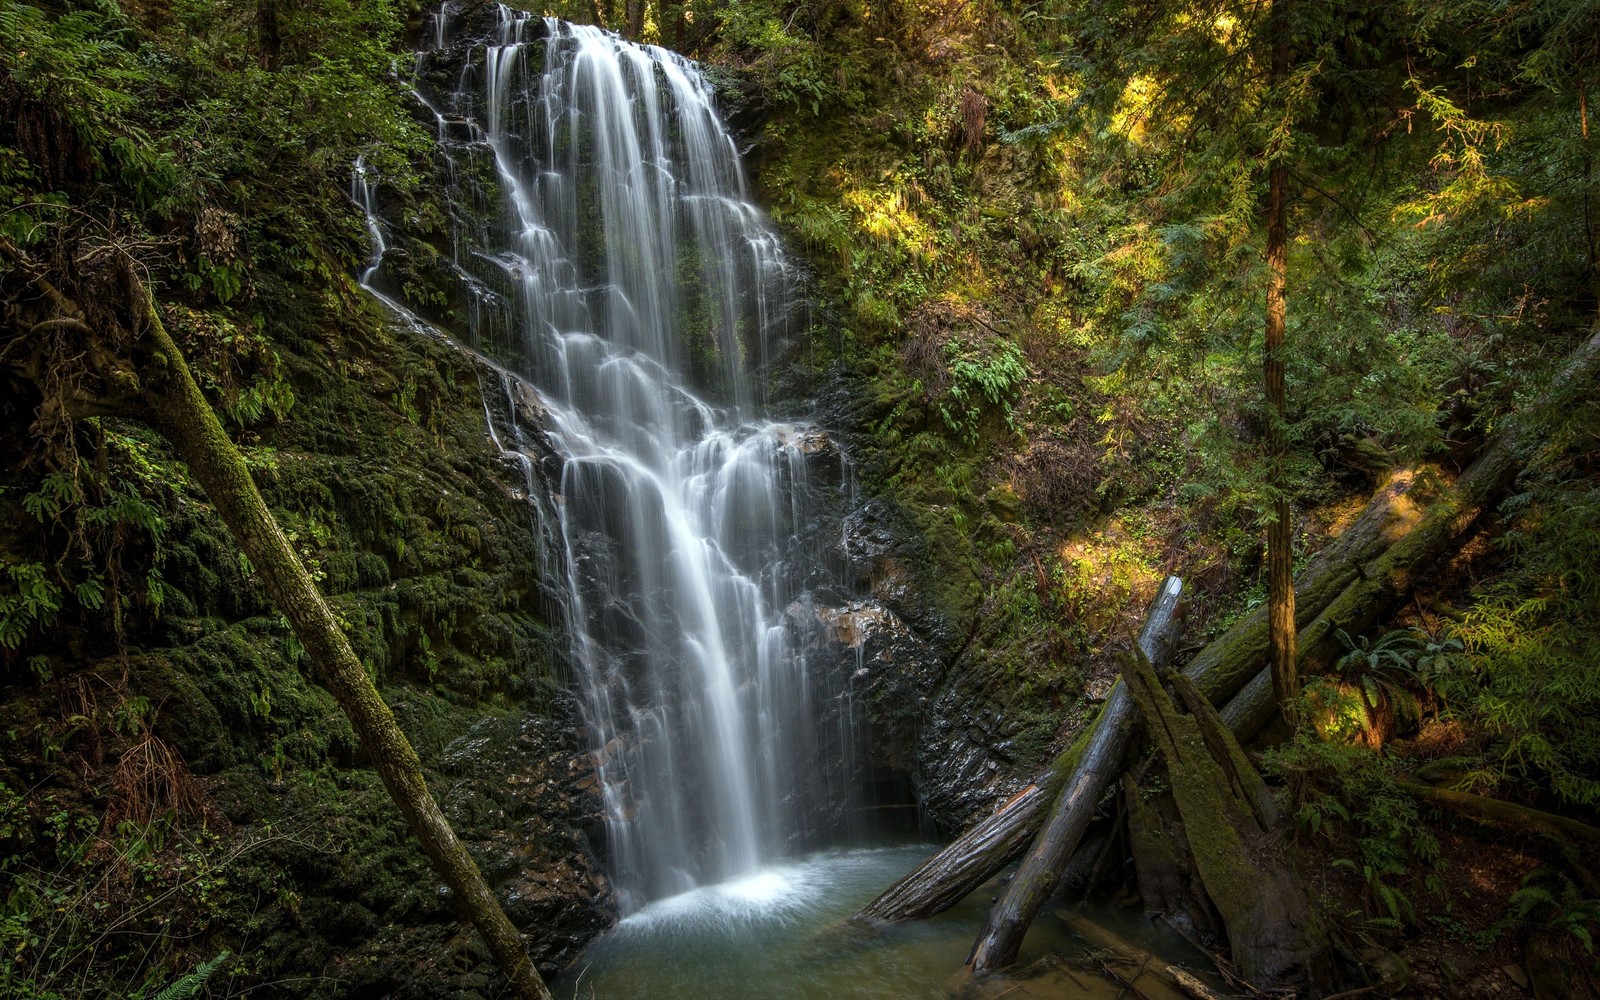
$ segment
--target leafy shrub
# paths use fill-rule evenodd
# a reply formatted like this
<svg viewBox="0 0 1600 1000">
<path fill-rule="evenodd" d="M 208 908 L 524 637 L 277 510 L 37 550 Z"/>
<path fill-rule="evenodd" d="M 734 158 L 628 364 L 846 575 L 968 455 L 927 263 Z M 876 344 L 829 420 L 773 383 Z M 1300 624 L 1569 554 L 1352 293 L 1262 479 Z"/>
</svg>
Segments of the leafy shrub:
<svg viewBox="0 0 1600 1000">
<path fill-rule="evenodd" d="M 1339 741 L 1325 741 L 1303 728 L 1292 741 L 1265 754 L 1265 770 L 1284 780 L 1287 810 L 1302 831 L 1336 846 L 1353 837 L 1355 856 L 1337 859 L 1334 866 L 1349 869 L 1361 876 L 1367 891 L 1368 916 L 1375 926 L 1396 929 L 1416 919 L 1413 903 L 1396 882 L 1411 875 L 1419 865 L 1431 886 L 1438 886 L 1433 872 L 1440 860 L 1440 845 L 1422 824 L 1417 801 L 1397 784 L 1390 761 L 1363 746 Z"/>
</svg>

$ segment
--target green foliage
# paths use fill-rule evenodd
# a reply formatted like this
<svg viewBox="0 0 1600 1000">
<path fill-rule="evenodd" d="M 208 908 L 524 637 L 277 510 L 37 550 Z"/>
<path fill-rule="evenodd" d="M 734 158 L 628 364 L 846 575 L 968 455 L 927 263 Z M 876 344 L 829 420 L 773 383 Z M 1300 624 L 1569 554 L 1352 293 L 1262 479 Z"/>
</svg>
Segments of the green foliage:
<svg viewBox="0 0 1600 1000">
<path fill-rule="evenodd" d="M 1465 645 L 1467 656 L 1452 659 L 1453 669 L 1440 676 L 1440 687 L 1457 719 L 1495 738 L 1488 762 L 1491 782 L 1546 789 L 1563 802 L 1591 806 L 1600 800 L 1600 655 L 1600 497 L 1592 429 L 1600 411 L 1589 387 L 1571 387 L 1568 395 L 1538 417 L 1533 436 L 1540 443 L 1526 491 L 1505 503 L 1510 529 L 1497 541 L 1509 564 L 1505 572 L 1482 587 L 1454 624 L 1453 635 Z"/>
<path fill-rule="evenodd" d="M 0 1 L 0 74 L 31 103 L 21 110 L 40 128 L 71 130 L 58 140 L 81 145 L 99 176 L 124 183 L 141 208 L 171 214 L 169 195 L 177 183 L 179 170 L 171 153 L 154 140 L 149 130 L 132 122 L 143 92 L 152 81 L 147 66 L 138 58 L 135 34 L 117 5 L 99 2 L 52 17 L 41 8 L 11 0 Z M 15 149 L 0 158 L 0 204 L 18 209 L 0 216 L 0 232 L 29 243 L 36 235 L 34 224 L 47 205 L 28 205 L 31 183 L 71 168 L 60 163 L 31 163 Z"/>
<path fill-rule="evenodd" d="M 1414 903 L 1397 883 L 1415 877 L 1419 868 L 1430 887 L 1438 885 L 1434 872 L 1442 857 L 1437 839 L 1424 827 L 1416 800 L 1397 785 L 1391 761 L 1357 744 L 1324 740 L 1304 728 L 1288 743 L 1267 752 L 1264 759 L 1265 771 L 1283 780 L 1287 810 L 1302 831 L 1331 845 L 1345 846 L 1352 840 L 1356 855 L 1338 859 L 1334 866 L 1351 870 L 1361 877 L 1367 889 L 1368 917 L 1380 928 L 1395 928 L 1416 921 Z"/>
<path fill-rule="evenodd" d="M 0 646 L 15 651 L 33 630 L 47 627 L 52 624 L 61 608 L 63 594 L 60 586 L 51 580 L 46 567 L 38 563 L 7 563 L 3 565 L 4 580 L 0 582 L 5 587 L 0 592 Z"/>
<path fill-rule="evenodd" d="M 797 110 L 805 109 L 816 115 L 836 91 L 826 68 L 827 55 L 815 39 L 804 32 L 793 30 L 794 18 L 785 16 L 784 5 L 760 0 L 724 4 L 719 11 L 718 32 L 725 44 L 752 55 L 753 70 L 771 102 Z"/>
<path fill-rule="evenodd" d="M 230 951 L 224 950 L 212 959 L 201 963 L 188 973 L 181 976 L 159 992 L 155 994 L 151 1000 L 190 1000 L 199 995 L 208 980 L 231 956 Z M 144 1000 L 147 991 L 142 989 L 131 996 L 129 1000 Z"/>
<path fill-rule="evenodd" d="M 943 398 L 936 404 L 948 429 L 969 446 L 977 444 L 984 412 L 990 408 L 1001 416 L 1009 429 L 1017 430 L 1014 409 L 1028 373 L 1020 348 L 1011 341 L 996 339 L 977 347 L 964 340 L 954 340 L 944 344 L 943 351 L 949 371 L 948 385 Z"/>
<path fill-rule="evenodd" d="M 1596 950 L 1595 935 L 1600 932 L 1600 900 L 1584 894 L 1565 873 L 1549 868 L 1541 868 L 1530 873 L 1510 898 L 1512 919 L 1523 925 L 1557 932 L 1576 942 L 1585 954 L 1593 956 Z"/>
</svg>

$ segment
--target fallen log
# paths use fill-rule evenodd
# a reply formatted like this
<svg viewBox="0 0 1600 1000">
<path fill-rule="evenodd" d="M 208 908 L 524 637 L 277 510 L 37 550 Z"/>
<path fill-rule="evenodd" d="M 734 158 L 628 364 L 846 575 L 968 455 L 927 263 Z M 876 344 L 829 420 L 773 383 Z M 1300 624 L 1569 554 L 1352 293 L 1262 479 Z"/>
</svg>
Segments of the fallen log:
<svg viewBox="0 0 1600 1000">
<path fill-rule="evenodd" d="M 354 650 L 347 635 L 265 503 L 243 459 L 203 395 L 182 354 L 163 325 L 153 299 L 130 277 L 143 302 L 142 331 L 152 348 L 152 361 L 145 367 L 145 398 L 154 422 L 203 489 L 242 552 L 256 568 L 262 584 L 306 650 L 318 679 L 346 714 L 389 793 L 442 881 L 449 887 L 462 914 L 475 926 L 518 1000 L 551 1000 L 551 995 L 529 957 L 523 939 L 428 789 L 419 757 Z"/>
<path fill-rule="evenodd" d="M 1018 871 L 996 903 L 968 958 L 969 967 L 984 973 L 1014 961 L 1026 930 L 1047 898 L 1051 895 L 1072 852 L 1076 849 L 1104 793 L 1123 771 L 1123 759 L 1134 731 L 1137 716 L 1125 685 L 1118 683 L 1108 697 L 1095 723 L 1081 741 L 1083 748 L 1062 791 L 1057 795 L 1047 822 L 1026 855 Z M 1169 659 L 1180 627 L 1178 612 L 1183 588 L 1180 578 L 1168 576 L 1152 606 L 1137 643 L 1139 655 L 1149 660 Z"/>
<path fill-rule="evenodd" d="M 1317 913 L 1276 844 L 1277 811 L 1261 777 L 1223 723 L 1214 706 L 1181 674 L 1175 681 L 1180 701 L 1189 711 L 1181 712 L 1149 662 L 1137 648 L 1124 659 L 1123 679 L 1166 766 L 1195 869 L 1225 925 L 1233 962 L 1245 979 L 1260 987 L 1292 986 L 1318 997 L 1334 986 L 1334 962 L 1328 936 Z"/>
<path fill-rule="evenodd" d="M 1195 1000 L 1221 1000 L 1220 996 L 1196 976 L 1164 960 L 1106 927 L 1081 914 L 1068 910 L 1056 910 L 1056 915 L 1069 930 L 1093 946 L 1110 952 L 1126 963 L 1139 970 L 1141 977 L 1148 976 L 1161 980 L 1166 987 Z"/>
<path fill-rule="evenodd" d="M 1050 770 L 998 811 L 958 837 L 942 851 L 907 874 L 856 915 L 856 919 L 885 922 L 924 918 L 945 911 L 1018 858 L 1045 821 L 1045 810 L 1076 769 L 1083 748 L 1105 718 L 1109 699 L 1086 736 L 1055 760 Z M 1413 476 L 1394 475 L 1345 531 L 1310 561 L 1297 582 L 1297 619 L 1306 625 L 1359 574 L 1362 563 L 1378 555 L 1419 516 L 1408 495 L 1414 484 Z M 1267 619 L 1264 610 L 1247 615 L 1195 657 L 1188 671 L 1213 701 L 1229 698 L 1249 678 L 1231 665 L 1253 657 L 1257 671 L 1264 664 L 1267 645 Z"/>
<path fill-rule="evenodd" d="M 932 915 L 949 909 L 1013 860 L 1025 849 L 1043 820 L 1043 808 L 1051 796 L 1046 784 L 1033 782 L 1004 803 L 995 812 L 962 835 L 960 839 L 908 873 L 852 918 L 857 920 L 887 922 Z"/>
<path fill-rule="evenodd" d="M 68 433 L 71 419 L 114 414 L 143 421 L 162 435 L 199 485 L 308 655 L 317 678 L 344 712 L 394 802 L 462 913 L 476 927 L 518 1000 L 550 1000 L 550 994 L 529 957 L 521 935 L 428 789 L 419 757 L 354 650 L 340 620 L 328 604 L 263 499 L 242 456 L 200 388 L 182 352 L 165 327 L 140 265 L 120 243 L 84 251 L 83 232 L 66 226 L 51 236 L 56 255 L 47 266 L 0 234 L 0 274 L 28 286 L 40 308 L 15 329 L 68 328 L 81 339 L 65 346 L 0 328 L 0 358 L 11 371 L 38 384 L 45 400 L 35 433 Z M 38 348 L 18 357 L 10 349 L 20 344 Z"/>
<path fill-rule="evenodd" d="M 871 922 L 888 922 L 932 916 L 954 905 L 1021 855 L 1045 821 L 1045 809 L 1059 790 L 1080 769 L 1086 749 L 1094 746 L 1098 734 L 1107 734 L 1131 717 L 1131 707 L 1118 686 L 1107 700 L 1093 724 L 1074 745 L 1059 757 L 1050 771 L 1026 787 L 951 844 L 907 874 L 860 911 L 852 919 Z M 1146 654 L 1169 660 L 1176 645 L 1176 613 L 1182 588 L 1177 578 L 1168 578 L 1152 607 L 1140 643 L 1149 641 Z M 1104 749 L 1095 754 L 1092 763 L 1105 767 Z M 1127 734 L 1117 737 L 1118 759 Z"/>
<path fill-rule="evenodd" d="M 1600 829 L 1575 819 L 1496 798 L 1409 781 L 1399 781 L 1398 785 L 1413 796 L 1482 822 L 1505 825 L 1524 830 L 1534 830 L 1570 841 L 1600 843 Z"/>
<path fill-rule="evenodd" d="M 1391 479 L 1392 501 L 1379 507 L 1369 507 L 1314 572 L 1305 573 L 1309 599 L 1299 603 L 1302 611 L 1322 605 L 1303 625 L 1298 660 L 1302 677 L 1330 666 L 1337 651 L 1336 636 L 1339 628 L 1362 630 L 1390 612 L 1409 591 L 1419 574 L 1470 532 L 1489 503 L 1509 486 L 1517 471 L 1515 432 L 1502 434 L 1445 494 L 1421 510 L 1410 501 L 1410 476 Z M 1103 728 L 1099 720 L 1089 736 L 1097 765 L 1109 761 L 1112 773 L 1078 764 L 1066 790 L 1055 800 L 1053 817 L 977 939 L 967 963 L 975 973 L 989 973 L 1014 961 L 1028 924 L 1053 887 L 1054 878 L 1071 853 L 1115 771 L 1119 770 L 1135 722 L 1120 685 L 1101 713 L 1104 721 L 1114 704 L 1121 714 Z M 1202 650 L 1182 675 L 1186 689 L 1198 699 L 1215 703 L 1243 691 L 1242 700 L 1223 715 L 1226 727 L 1245 736 L 1271 718 L 1275 703 L 1270 673 L 1262 669 L 1267 655 L 1266 613 L 1258 609 L 1244 624 Z"/>
</svg>

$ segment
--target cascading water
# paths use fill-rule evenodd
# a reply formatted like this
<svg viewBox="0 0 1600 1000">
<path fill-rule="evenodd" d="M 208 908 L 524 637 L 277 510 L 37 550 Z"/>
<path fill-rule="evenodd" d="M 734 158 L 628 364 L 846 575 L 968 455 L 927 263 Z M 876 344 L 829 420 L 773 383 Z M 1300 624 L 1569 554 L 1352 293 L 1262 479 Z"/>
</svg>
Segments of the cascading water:
<svg viewBox="0 0 1600 1000">
<path fill-rule="evenodd" d="M 544 434 L 560 465 L 554 508 L 566 586 L 564 605 L 605 804 L 609 861 L 624 913 L 660 897 L 737 875 L 785 853 L 841 815 L 852 792 L 848 682 L 810 671 L 798 638 L 804 589 L 827 575 L 824 551 L 838 536 L 806 511 L 848 487 L 843 460 L 812 427 L 762 417 L 762 368 L 801 317 L 793 277 L 773 231 L 750 200 L 737 149 L 718 119 L 711 89 L 692 63 L 666 50 L 628 43 L 600 29 L 538 19 L 501 7 L 479 41 L 453 41 L 448 7 L 437 16 L 431 49 L 417 57 L 417 95 L 437 118 L 453 208 L 449 252 L 473 346 L 537 387 Z M 380 291 L 386 241 L 365 165 L 358 162 L 355 195 L 367 209 L 377 256 L 362 281 Z M 462 67 L 452 85 L 439 85 L 445 65 Z"/>
<path fill-rule="evenodd" d="M 792 276 L 770 228 L 749 200 L 735 145 L 718 121 L 710 89 L 691 63 L 663 50 L 626 43 L 604 32 L 469 3 L 436 14 L 430 45 L 415 61 L 415 93 L 436 120 L 449 235 L 435 245 L 384 217 L 376 177 L 358 160 L 351 196 L 366 210 L 373 255 L 360 281 L 423 335 L 456 330 L 483 359 L 485 417 L 494 444 L 519 466 L 547 544 L 541 576 L 557 580 L 606 816 L 608 859 L 626 920 L 589 948 L 576 979 L 556 983 L 558 995 L 768 997 L 784 1000 L 913 1000 L 943 994 L 984 913 L 983 892 L 931 920 L 841 937 L 838 923 L 928 852 L 926 846 L 824 851 L 796 858 L 797 849 L 839 842 L 856 807 L 912 808 L 904 791 L 867 795 L 862 785 L 885 779 L 854 747 L 877 733 L 851 716 L 858 693 L 881 699 L 885 677 L 915 678 L 932 655 L 877 596 L 851 592 L 839 560 L 860 583 L 864 558 L 844 536 L 841 519 L 855 506 L 843 457 L 815 427 L 763 417 L 762 371 L 798 322 Z M 969 985 L 973 996 L 1101 996 L 1066 970 L 1029 984 L 994 978 Z M 1022 955 L 1023 965 L 1068 943 L 1036 925 Z M 418 294 L 411 283 L 428 266 L 455 291 Z"/>
</svg>

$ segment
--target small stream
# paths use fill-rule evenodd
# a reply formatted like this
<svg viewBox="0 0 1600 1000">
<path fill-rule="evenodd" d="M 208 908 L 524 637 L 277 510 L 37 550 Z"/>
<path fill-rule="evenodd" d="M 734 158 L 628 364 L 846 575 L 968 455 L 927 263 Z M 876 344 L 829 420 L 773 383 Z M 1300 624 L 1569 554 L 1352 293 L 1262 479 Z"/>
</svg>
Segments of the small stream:
<svg viewBox="0 0 1600 1000">
<path fill-rule="evenodd" d="M 1089 947 L 1046 908 L 1030 931 L 1018 961 L 1019 975 L 967 983 L 960 971 L 994 893 L 982 890 L 937 918 L 872 929 L 846 922 L 851 914 L 938 848 L 930 844 L 826 851 L 766 866 L 728 881 L 654 901 L 629 916 L 597 942 L 552 988 L 558 1000 L 661 1000 L 668 997 L 701 1000 L 924 1000 L 957 996 L 971 1000 L 1045 998 L 1105 1000 L 1136 995 L 1096 970 Z M 1086 913 L 1100 924 L 1164 957 L 1198 966 L 1202 960 L 1179 935 L 1151 923 L 1140 911 L 1102 903 L 1091 903 Z"/>
</svg>

